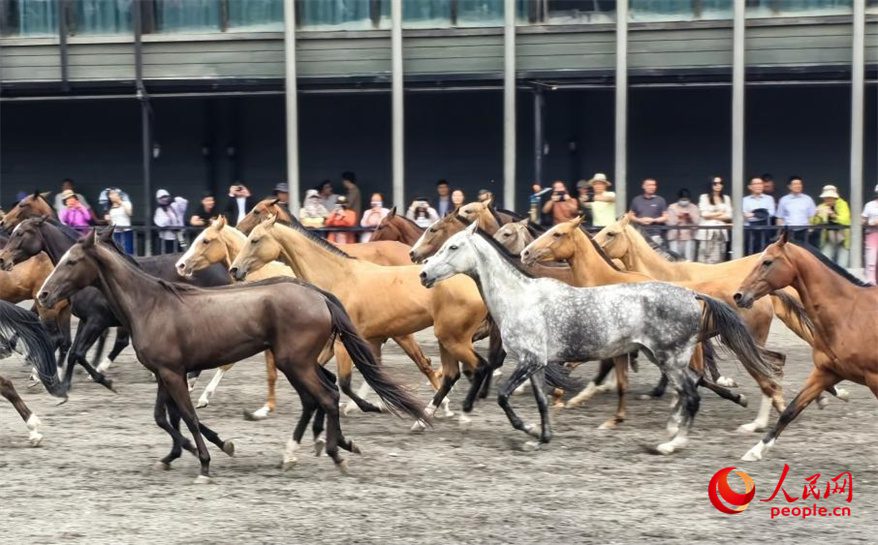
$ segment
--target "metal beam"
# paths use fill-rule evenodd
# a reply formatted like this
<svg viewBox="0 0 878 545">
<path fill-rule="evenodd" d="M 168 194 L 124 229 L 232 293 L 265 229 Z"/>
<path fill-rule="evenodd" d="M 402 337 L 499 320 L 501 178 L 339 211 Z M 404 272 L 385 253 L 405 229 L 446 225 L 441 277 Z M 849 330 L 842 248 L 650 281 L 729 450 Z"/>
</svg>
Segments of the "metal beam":
<svg viewBox="0 0 878 545">
<path fill-rule="evenodd" d="M 397 210 L 405 211 L 405 204 L 404 183 L 405 179 L 404 142 L 404 75 L 402 37 L 402 0 L 391 0 L 391 14 L 392 26 L 391 31 L 392 63 L 392 82 L 391 89 L 392 111 L 392 179 L 393 203 Z"/>
<path fill-rule="evenodd" d="M 534 166 L 533 183 L 543 184 L 543 156 L 545 139 L 544 124 L 544 110 L 545 96 L 542 88 L 538 86 L 534 88 L 533 92 L 534 102 Z"/>
<path fill-rule="evenodd" d="M 731 160 L 732 168 L 731 177 L 733 209 L 739 210 L 743 203 L 744 179 L 745 95 L 745 27 L 746 23 L 745 0 L 735 0 L 734 7 L 733 38 L 732 113 L 732 133 Z M 733 215 L 732 230 L 732 256 L 735 260 L 744 256 L 744 219 L 742 213 L 737 213 Z"/>
<path fill-rule="evenodd" d="M 152 218 L 151 171 L 152 147 L 151 120 L 149 98 L 143 83 L 142 21 L 139 3 L 133 1 L 131 5 L 134 30 L 134 52 L 136 97 L 141 104 L 142 149 L 143 221 L 146 227 L 152 225 Z M 148 229 L 144 237 L 144 255 L 152 255 L 152 240 Z"/>
<path fill-rule="evenodd" d="M 505 22 L 504 27 L 504 51 L 503 120 L 503 206 L 510 210 L 515 210 L 515 203 L 516 133 L 516 83 L 515 24 L 516 20 L 515 5 L 515 0 L 504 0 L 504 7 Z"/>
<path fill-rule="evenodd" d="M 301 199 L 300 190 L 299 167 L 298 118 L 297 95 L 296 35 L 295 10 L 295 0 L 284 0 L 284 25 L 285 65 L 285 101 L 286 123 L 286 177 L 289 188 L 289 210 L 294 215 L 298 215 Z"/>
<path fill-rule="evenodd" d="M 627 126 L 628 100 L 627 48 L 628 18 L 628 0 L 618 0 L 616 14 L 616 58 L 615 81 L 615 159 L 614 174 L 616 186 L 616 215 L 620 216 L 627 211 Z"/>
<path fill-rule="evenodd" d="M 69 4 L 67 0 L 59 0 L 58 5 L 59 46 L 60 75 L 62 92 L 66 93 L 70 91 L 69 74 L 68 25 Z"/>
<path fill-rule="evenodd" d="M 850 207 L 853 213 L 851 235 L 851 268 L 862 268 L 863 231 L 859 226 L 858 218 L 863 208 L 863 178 L 864 126 L 865 63 L 864 59 L 865 41 L 865 0 L 854 0 L 853 5 L 851 105 L 851 141 L 850 164 Z"/>
</svg>

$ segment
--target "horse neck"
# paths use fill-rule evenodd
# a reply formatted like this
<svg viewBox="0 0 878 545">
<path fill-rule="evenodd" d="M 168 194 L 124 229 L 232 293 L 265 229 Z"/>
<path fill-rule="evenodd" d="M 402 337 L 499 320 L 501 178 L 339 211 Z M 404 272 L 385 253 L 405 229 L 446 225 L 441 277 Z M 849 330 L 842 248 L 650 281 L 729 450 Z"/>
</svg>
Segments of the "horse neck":
<svg viewBox="0 0 878 545">
<path fill-rule="evenodd" d="M 624 236 L 627 238 L 629 248 L 622 260 L 628 270 L 634 271 L 647 274 L 654 278 L 663 280 L 674 279 L 677 275 L 674 264 L 666 260 L 656 252 L 640 235 L 635 232 L 626 232 Z M 625 231 L 634 229 L 629 227 Z"/>
<path fill-rule="evenodd" d="M 220 232 L 221 238 L 226 248 L 226 253 L 225 264 L 227 268 L 230 268 L 232 262 L 241 252 L 248 238 L 242 233 L 236 229 L 228 226 L 225 226 Z"/>
<path fill-rule="evenodd" d="M 99 267 L 99 285 L 117 316 L 130 331 L 134 323 L 133 316 L 151 316 L 150 309 L 156 301 L 161 300 L 163 295 L 158 280 L 145 273 L 133 265 L 126 262 L 124 258 L 113 254 L 113 251 L 105 248 L 99 248 L 96 254 Z"/>
<path fill-rule="evenodd" d="M 53 226 L 44 224 L 40 228 L 40 232 L 43 242 L 43 250 L 49 257 L 53 265 L 56 265 L 61 258 L 70 248 L 76 242 L 67 237 L 62 231 Z"/>
<path fill-rule="evenodd" d="M 478 237 L 473 237 L 473 246 L 477 255 L 475 270 L 465 273 L 476 282 L 483 299 L 492 316 L 498 323 L 502 321 L 506 314 L 511 308 L 516 306 L 516 295 L 525 291 L 532 280 L 524 275 L 503 259 L 489 244 Z"/>
<path fill-rule="evenodd" d="M 488 234 L 492 236 L 499 230 L 500 224 L 494 216 L 489 210 L 486 209 L 479 214 L 479 228 Z"/>
<path fill-rule="evenodd" d="M 599 255 L 586 234 L 578 229 L 570 232 L 573 241 L 574 251 L 568 260 L 576 285 L 582 287 L 590 287 L 621 283 L 650 280 L 647 276 L 637 273 L 630 273 L 617 270 L 611 266 Z"/>
<path fill-rule="evenodd" d="M 791 284 L 799 294 L 804 307 L 814 323 L 820 330 L 826 341 L 832 344 L 834 327 L 838 324 L 844 323 L 844 318 L 851 312 L 851 306 L 860 296 L 861 289 L 853 285 L 846 279 L 842 278 L 805 250 L 789 245 L 786 252 L 795 264 L 796 274 Z"/>
<path fill-rule="evenodd" d="M 313 242 L 293 228 L 276 224 L 271 228 L 275 231 L 272 235 L 281 246 L 282 250 L 279 259 L 291 267 L 297 276 L 325 290 L 332 291 L 334 287 L 344 283 L 357 274 L 352 270 L 363 266 L 359 261 L 339 256 Z"/>
<path fill-rule="evenodd" d="M 414 244 L 421 236 L 424 230 L 417 226 L 403 219 L 400 219 L 397 224 L 397 229 L 400 234 L 400 242 L 401 242 L 410 246 Z"/>
</svg>

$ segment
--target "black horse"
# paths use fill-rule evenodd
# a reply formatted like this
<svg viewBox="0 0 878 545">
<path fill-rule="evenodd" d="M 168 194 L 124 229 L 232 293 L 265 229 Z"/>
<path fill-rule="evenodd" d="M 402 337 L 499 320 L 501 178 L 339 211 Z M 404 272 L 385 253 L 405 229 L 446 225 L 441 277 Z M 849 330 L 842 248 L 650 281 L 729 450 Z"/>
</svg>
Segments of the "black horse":
<svg viewBox="0 0 878 545">
<path fill-rule="evenodd" d="M 123 327 L 107 298 L 95 287 L 87 287 L 71 297 L 72 312 L 80 321 L 68 358 L 68 363 L 65 368 L 65 384 L 69 387 L 72 377 L 73 366 L 78 363 L 87 371 L 94 381 L 112 390 L 112 381 L 87 361 L 86 352 L 100 339 L 98 354 L 101 353 L 108 330 L 113 327 L 117 328 L 116 342 L 108 357 L 111 362 L 129 344 L 129 334 Z M 80 236 L 79 233 L 49 217 L 40 217 L 25 220 L 16 226 L 5 247 L 0 253 L 0 269 L 9 270 L 12 266 L 44 251 L 55 265 Z M 174 267 L 181 254 L 166 254 L 158 256 L 135 258 L 137 262 L 146 273 L 168 281 L 181 281 Z M 232 284 L 229 273 L 219 264 L 201 271 L 186 282 L 201 287 L 211 287 Z"/>
</svg>

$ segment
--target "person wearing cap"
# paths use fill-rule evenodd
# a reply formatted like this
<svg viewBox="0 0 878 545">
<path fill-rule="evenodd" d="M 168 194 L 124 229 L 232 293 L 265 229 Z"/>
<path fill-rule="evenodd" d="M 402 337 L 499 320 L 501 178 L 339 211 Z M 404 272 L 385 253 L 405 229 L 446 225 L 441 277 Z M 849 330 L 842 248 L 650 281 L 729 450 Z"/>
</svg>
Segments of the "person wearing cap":
<svg viewBox="0 0 878 545">
<path fill-rule="evenodd" d="M 759 176 L 751 178 L 747 188 L 751 193 L 742 199 L 742 212 L 745 219 L 745 233 L 746 247 L 745 252 L 749 255 L 763 250 L 766 246 L 770 235 L 769 230 L 759 228 L 769 226 L 776 211 L 775 199 L 764 192 L 764 180 Z"/>
<path fill-rule="evenodd" d="M 342 195 L 338 197 L 335 208 L 326 219 L 325 225 L 328 227 L 342 228 L 343 227 L 352 227 L 356 225 L 357 214 L 349 208 L 347 197 Z M 328 240 L 336 244 L 347 244 L 356 242 L 355 238 L 355 234 L 349 231 L 333 231 L 328 234 Z"/>
<path fill-rule="evenodd" d="M 861 217 L 861 222 L 866 228 L 864 244 L 865 248 L 864 257 L 865 264 L 866 280 L 874 284 L 878 284 L 876 281 L 876 264 L 878 264 L 878 184 L 874 188 L 874 198 L 865 204 Z"/>
<path fill-rule="evenodd" d="M 307 190 L 303 204 L 300 213 L 300 220 L 302 224 L 309 228 L 319 228 L 323 226 L 329 213 L 321 198 L 319 190 L 315 188 Z"/>
<path fill-rule="evenodd" d="M 212 218 L 218 215 L 218 212 L 215 208 L 215 196 L 210 192 L 205 192 L 202 197 L 200 207 L 191 217 L 189 221 L 190 225 L 196 227 L 202 227 L 207 226 Z"/>
<path fill-rule="evenodd" d="M 357 184 L 357 179 L 354 172 L 347 171 L 342 173 L 342 184 L 346 191 L 347 208 L 355 213 L 355 217 L 360 217 L 362 210 L 361 192 Z"/>
<path fill-rule="evenodd" d="M 62 181 L 62 190 L 55 197 L 54 207 L 58 213 L 65 207 L 63 195 L 68 191 L 74 192 L 79 203 L 84 206 L 87 210 L 91 210 L 90 205 L 82 194 L 76 192 L 73 180 L 69 178 L 67 178 Z"/>
<path fill-rule="evenodd" d="M 789 193 L 780 199 L 778 203 L 776 216 L 778 225 L 788 226 L 792 237 L 801 241 L 806 241 L 807 235 L 807 228 L 810 224 L 811 218 L 816 214 L 816 205 L 811 197 L 803 193 L 804 186 L 802 176 L 794 175 L 789 178 L 788 185 Z"/>
<path fill-rule="evenodd" d="M 164 229 L 159 231 L 160 249 L 161 253 L 173 253 L 179 251 L 183 245 L 183 229 L 188 201 L 181 196 L 173 197 L 166 189 L 159 189 L 156 193 L 157 208 L 154 214 L 154 224 L 159 227 L 172 229 Z"/>
<path fill-rule="evenodd" d="M 484 189 L 479 189 L 477 196 L 478 202 L 484 203 L 489 201 L 493 201 L 493 194 L 490 190 Z"/>
<path fill-rule="evenodd" d="M 584 183 L 593 190 L 593 194 L 584 205 L 590 210 L 593 226 L 604 227 L 611 224 L 616 220 L 615 209 L 615 193 L 607 190 L 612 184 L 604 173 L 597 173 L 590 179 Z M 582 181 L 576 186 L 579 187 Z"/>
<path fill-rule="evenodd" d="M 811 225 L 821 225 L 829 227 L 821 230 L 819 240 L 820 249 L 822 253 L 842 267 L 848 267 L 850 259 L 850 229 L 841 229 L 837 227 L 851 225 L 851 215 L 848 203 L 840 197 L 836 185 L 824 185 L 819 198 L 823 201 L 817 206 L 815 215 L 811 219 Z"/>
<path fill-rule="evenodd" d="M 371 197 L 370 204 L 370 208 L 365 211 L 360 222 L 360 227 L 375 229 L 385 217 L 389 214 L 389 210 L 383 206 L 383 196 L 379 193 L 374 193 Z M 367 242 L 371 239 L 372 231 L 365 231 L 360 234 L 360 242 Z"/>
<path fill-rule="evenodd" d="M 232 225 L 237 225 L 255 205 L 256 203 L 249 190 L 246 186 L 239 183 L 234 185 L 230 186 L 228 196 L 229 197 L 224 211 L 227 221 Z"/>
<path fill-rule="evenodd" d="M 92 223 L 91 213 L 80 201 L 77 194 L 71 189 L 67 189 L 60 194 L 62 205 L 59 215 L 60 222 L 80 232 L 84 233 L 88 231 L 89 227 Z"/>
<path fill-rule="evenodd" d="M 289 212 L 289 188 L 287 182 L 282 182 L 275 185 L 272 193 L 274 197 L 278 200 L 276 204 L 282 207 L 285 211 Z"/>
</svg>

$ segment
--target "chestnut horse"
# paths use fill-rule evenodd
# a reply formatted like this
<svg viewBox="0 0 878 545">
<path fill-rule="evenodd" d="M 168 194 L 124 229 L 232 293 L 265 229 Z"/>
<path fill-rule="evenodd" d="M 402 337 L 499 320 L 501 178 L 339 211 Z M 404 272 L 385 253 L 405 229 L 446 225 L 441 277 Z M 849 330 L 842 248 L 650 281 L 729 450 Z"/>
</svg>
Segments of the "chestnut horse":
<svg viewBox="0 0 878 545">
<path fill-rule="evenodd" d="M 327 416 L 326 451 L 341 471 L 346 471 L 345 461 L 339 455 L 339 446 L 354 453 L 359 451 L 342 433 L 339 420 L 338 393 L 332 374 L 318 364 L 317 359 L 325 347 L 339 336 L 361 373 L 389 407 L 420 420 L 425 418 L 419 402 L 387 376 L 378 364 L 364 339 L 360 337 L 345 310 L 336 298 L 296 279 L 277 278 L 251 283 L 208 289 L 168 282 L 148 275 L 110 242 L 112 233 L 109 229 L 99 241 L 94 231 L 71 247 L 40 290 L 39 299 L 48 305 L 66 298 L 86 286 L 97 285 L 118 311 L 120 320 L 130 332 L 138 360 L 156 376 L 158 390 L 154 419 L 173 439 L 172 451 L 158 464 L 165 469 L 187 445 L 179 431 L 164 418 L 169 406 L 177 410 L 194 438 L 202 469 L 196 482 L 210 482 L 210 456 L 204 441 L 205 436 L 231 456 L 235 448 L 200 423 L 188 393 L 186 372 L 217 367 L 220 361 L 238 361 L 269 348 L 274 353 L 277 366 L 300 395 L 304 411 L 285 452 L 284 466 L 292 466 L 302 434 L 315 409 L 321 408 Z"/>
<path fill-rule="evenodd" d="M 396 241 L 409 246 L 413 245 L 420 237 L 423 233 L 424 229 L 419 226 L 413 221 L 397 213 L 394 206 L 374 230 L 371 237 L 370 242 L 387 241 Z"/>
<path fill-rule="evenodd" d="M 734 299 L 741 308 L 748 308 L 772 291 L 791 286 L 799 293 L 814 339 L 812 356 L 814 367 L 799 393 L 782 413 L 775 426 L 741 459 L 749 461 L 761 460 L 787 426 L 814 400 L 824 391 L 832 388 L 843 379 L 867 386 L 878 398 L 878 355 L 872 342 L 878 343 L 878 288 L 859 280 L 817 251 L 788 239 L 788 232 L 784 230 L 780 238 L 757 257 L 752 269 L 735 292 Z"/>
<path fill-rule="evenodd" d="M 51 217 L 55 217 L 55 212 L 52 206 L 45 197 L 45 195 L 36 190 L 33 194 L 27 196 L 18 203 L 0 219 L 0 228 L 4 229 L 9 232 L 22 221 L 29 218 L 46 216 Z"/>
<path fill-rule="evenodd" d="M 411 265 L 408 255 L 409 247 L 399 242 L 393 241 L 382 241 L 374 242 L 370 241 L 365 243 L 348 244 L 340 245 L 346 254 L 375 264 L 387 266 Z M 261 201 L 238 223 L 237 228 L 246 235 L 257 225 L 270 216 L 276 217 L 279 222 L 288 226 L 292 221 L 289 213 L 282 207 L 278 205 L 278 198 L 269 198 Z"/>
</svg>

